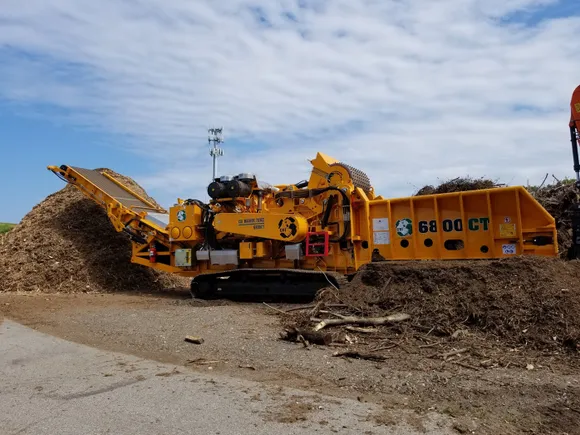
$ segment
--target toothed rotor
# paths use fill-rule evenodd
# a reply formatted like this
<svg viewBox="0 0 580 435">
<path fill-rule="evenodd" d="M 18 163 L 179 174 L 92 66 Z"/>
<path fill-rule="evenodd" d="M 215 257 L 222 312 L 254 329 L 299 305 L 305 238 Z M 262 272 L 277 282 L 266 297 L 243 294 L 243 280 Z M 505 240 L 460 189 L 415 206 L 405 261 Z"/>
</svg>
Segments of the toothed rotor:
<svg viewBox="0 0 580 435">
<path fill-rule="evenodd" d="M 371 184 L 368 175 L 364 172 L 347 164 L 341 162 L 339 163 L 335 163 L 330 165 L 331 167 L 335 166 L 339 166 L 345 169 L 348 173 L 355 187 L 359 187 L 366 193 L 370 192 L 371 188 Z"/>
</svg>

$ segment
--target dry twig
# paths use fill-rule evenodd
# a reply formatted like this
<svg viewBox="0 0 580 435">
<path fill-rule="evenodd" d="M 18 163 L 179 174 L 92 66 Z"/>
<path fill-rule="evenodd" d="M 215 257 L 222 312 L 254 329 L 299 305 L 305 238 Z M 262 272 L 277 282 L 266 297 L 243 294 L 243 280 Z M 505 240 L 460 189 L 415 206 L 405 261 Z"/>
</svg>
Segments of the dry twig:
<svg viewBox="0 0 580 435">
<path fill-rule="evenodd" d="M 374 333 L 378 331 L 376 328 L 368 328 L 352 326 L 346 326 L 345 329 L 352 332 L 364 333 L 365 334 Z"/>
<path fill-rule="evenodd" d="M 448 352 L 440 355 L 444 360 L 452 356 L 455 356 L 466 352 L 470 350 L 467 348 L 463 348 L 461 349 L 460 349 Z"/>
<path fill-rule="evenodd" d="M 286 310 L 285 309 L 285 313 L 296 311 L 312 309 L 316 308 L 319 304 L 312 304 L 310 305 L 306 305 L 297 307 L 293 307 Z M 331 308 L 343 308 L 348 306 L 344 304 L 343 304 L 322 304 L 326 307 Z"/>
<path fill-rule="evenodd" d="M 345 319 L 349 316 L 344 316 L 344 315 L 327 310 L 320 310 L 319 313 L 331 315 L 341 319 Z"/>
<path fill-rule="evenodd" d="M 400 322 L 406 320 L 410 318 L 410 314 L 401 313 L 393 314 L 385 317 L 367 318 L 356 317 L 352 316 L 346 317 L 342 319 L 328 319 L 320 321 L 313 329 L 317 331 L 324 328 L 328 326 L 334 326 L 348 324 L 371 325 L 384 325 L 384 324 Z"/>
<path fill-rule="evenodd" d="M 190 336 L 186 336 L 184 339 L 184 341 L 195 344 L 203 344 L 204 340 L 203 338 L 199 337 Z"/>
<path fill-rule="evenodd" d="M 263 302 L 264 305 L 269 308 L 278 312 L 282 314 L 286 314 L 288 313 L 284 311 L 270 305 L 265 302 Z"/>
<path fill-rule="evenodd" d="M 304 343 L 303 339 L 311 343 L 323 345 L 329 345 L 332 341 L 332 335 L 328 333 L 324 333 L 312 331 L 305 329 L 297 328 L 293 327 L 291 328 L 287 328 L 284 332 L 280 334 L 280 338 L 285 341 L 300 342 Z"/>
<path fill-rule="evenodd" d="M 187 363 L 190 364 L 197 364 L 201 365 L 216 364 L 222 362 L 218 360 L 206 360 L 203 358 L 197 358 L 195 359 L 187 360 Z"/>
<path fill-rule="evenodd" d="M 380 346 L 375 348 L 369 349 L 373 352 L 375 352 L 381 350 L 388 350 L 394 348 L 398 346 L 397 344 L 390 344 L 388 345 Z"/>
<path fill-rule="evenodd" d="M 388 358 L 381 355 L 377 355 L 368 353 L 364 353 L 355 351 L 346 351 L 344 352 L 337 352 L 332 355 L 335 357 L 344 357 L 348 358 L 361 359 L 375 361 L 384 361 Z"/>
<path fill-rule="evenodd" d="M 548 177 L 549 173 L 546 173 L 545 177 L 542 183 L 541 184 L 538 188 L 539 189 L 541 189 L 544 185 Z"/>
<path fill-rule="evenodd" d="M 449 361 L 452 363 L 463 367 L 468 368 L 472 370 L 479 371 L 479 368 L 469 364 L 465 363 L 461 361 Z"/>
</svg>

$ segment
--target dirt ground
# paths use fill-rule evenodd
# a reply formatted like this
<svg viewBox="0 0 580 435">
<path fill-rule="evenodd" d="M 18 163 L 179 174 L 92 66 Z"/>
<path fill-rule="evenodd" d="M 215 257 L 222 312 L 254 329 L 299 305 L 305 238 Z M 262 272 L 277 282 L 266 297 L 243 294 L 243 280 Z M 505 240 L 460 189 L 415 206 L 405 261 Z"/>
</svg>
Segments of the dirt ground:
<svg viewBox="0 0 580 435">
<path fill-rule="evenodd" d="M 471 352 L 494 360 L 488 366 L 461 365 L 461 358 L 433 358 L 443 351 L 438 342 L 410 347 L 402 345 L 388 346 L 382 353 L 386 358 L 383 363 L 334 357 L 333 353 L 346 350 L 344 346 L 332 347 L 305 346 L 279 340 L 283 316 L 260 303 L 191 300 L 186 292 L 174 292 L 142 294 L 110 294 L 78 293 L 66 294 L 12 293 L 0 294 L 0 314 L 40 331 L 98 348 L 132 354 L 145 358 L 182 365 L 192 370 L 209 371 L 260 381 L 270 385 L 289 386 L 337 396 L 355 397 L 362 401 L 380 403 L 384 413 L 371 416 L 377 425 L 388 425 L 400 418 L 402 409 L 413 409 L 415 417 L 405 417 L 415 427 L 422 428 L 422 417 L 433 411 L 453 417 L 457 433 L 506 434 L 580 434 L 580 381 L 577 376 L 580 365 L 577 354 L 526 350 L 519 348 L 498 348 L 490 336 L 473 337 L 467 342 Z M 466 347 L 459 336 L 457 344 L 446 342 L 444 353 Z M 183 341 L 186 334 L 204 338 L 200 346 Z M 501 350 L 501 363 L 495 363 Z"/>
</svg>

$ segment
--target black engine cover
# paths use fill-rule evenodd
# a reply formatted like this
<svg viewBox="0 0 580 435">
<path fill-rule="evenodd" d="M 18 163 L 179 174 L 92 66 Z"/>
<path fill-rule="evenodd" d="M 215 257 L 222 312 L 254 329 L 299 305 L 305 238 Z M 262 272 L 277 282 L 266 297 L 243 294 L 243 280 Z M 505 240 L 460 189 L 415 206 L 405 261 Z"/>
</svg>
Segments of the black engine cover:
<svg viewBox="0 0 580 435">
<path fill-rule="evenodd" d="M 213 199 L 217 199 L 225 197 L 226 191 L 226 186 L 225 184 L 220 182 L 214 181 L 208 186 L 207 191 L 209 196 Z"/>
</svg>

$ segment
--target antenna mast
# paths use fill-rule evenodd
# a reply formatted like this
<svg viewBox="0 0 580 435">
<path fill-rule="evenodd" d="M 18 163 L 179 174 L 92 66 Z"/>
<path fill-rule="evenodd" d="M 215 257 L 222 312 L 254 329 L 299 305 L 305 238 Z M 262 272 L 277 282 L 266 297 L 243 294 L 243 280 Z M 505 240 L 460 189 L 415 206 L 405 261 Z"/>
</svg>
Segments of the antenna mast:
<svg viewBox="0 0 580 435">
<path fill-rule="evenodd" d="M 212 142 L 214 146 L 210 148 L 209 153 L 213 160 L 213 176 L 212 181 L 215 180 L 216 176 L 217 158 L 224 155 L 224 150 L 218 147 L 219 144 L 224 142 L 223 135 L 223 127 L 218 128 L 212 128 L 208 129 L 208 142 L 211 146 Z"/>
</svg>

